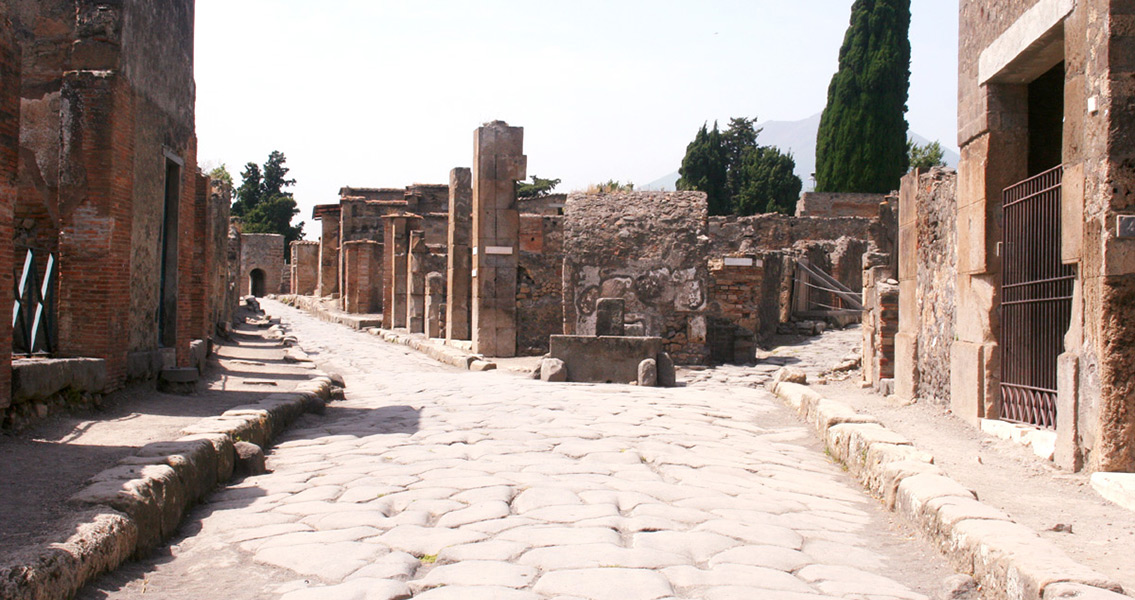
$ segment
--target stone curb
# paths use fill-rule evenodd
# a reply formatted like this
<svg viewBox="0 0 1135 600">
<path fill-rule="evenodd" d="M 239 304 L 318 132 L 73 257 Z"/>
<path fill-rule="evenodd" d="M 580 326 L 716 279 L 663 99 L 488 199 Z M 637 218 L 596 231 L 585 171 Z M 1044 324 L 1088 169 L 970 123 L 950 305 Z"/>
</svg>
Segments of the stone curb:
<svg viewBox="0 0 1135 600">
<path fill-rule="evenodd" d="M 497 369 L 496 363 L 488 360 L 482 355 L 469 353 L 457 348 L 443 344 L 422 335 L 390 330 L 367 325 L 365 320 L 354 319 L 351 315 L 325 309 L 316 299 L 310 297 L 289 295 L 276 298 L 285 304 L 309 313 L 326 322 L 344 325 L 367 332 L 381 338 L 386 342 L 406 346 L 439 362 L 471 371 L 488 371 Z"/>
<path fill-rule="evenodd" d="M 236 441 L 247 441 L 265 447 L 304 411 L 320 412 L 331 397 L 332 381 L 323 373 L 299 385 L 295 392 L 274 394 L 254 404 L 235 407 L 217 416 L 202 420 L 181 431 L 185 435 L 178 440 L 150 443 L 115 466 L 96 475 L 68 502 L 81 511 L 73 523 L 74 534 L 61 543 L 48 543 L 28 550 L 12 564 L 0 567 L 0 597 L 9 600 L 40 600 L 72 597 L 79 589 L 99 575 L 114 569 L 133 556 L 144 555 L 174 533 L 186 511 L 233 475 Z"/>
<path fill-rule="evenodd" d="M 910 441 L 880 425 L 873 416 L 857 413 L 850 405 L 824 398 L 807 385 L 779 382 L 772 391 L 817 430 L 831 458 L 857 477 L 867 490 L 925 534 L 947 556 L 955 570 L 972 576 L 982 588 L 983 597 L 1010 600 L 1043 600 L 1066 599 L 1091 600 L 1128 600 L 1119 584 L 1071 559 L 1063 550 L 989 505 L 978 502 L 977 495 L 946 475 L 934 462 L 933 456 L 914 447 Z"/>
</svg>

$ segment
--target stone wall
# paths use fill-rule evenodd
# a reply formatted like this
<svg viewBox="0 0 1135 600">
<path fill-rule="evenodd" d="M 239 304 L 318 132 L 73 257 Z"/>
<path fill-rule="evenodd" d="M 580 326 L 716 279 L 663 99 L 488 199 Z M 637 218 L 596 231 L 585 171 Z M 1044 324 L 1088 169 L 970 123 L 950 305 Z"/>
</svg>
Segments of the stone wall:
<svg viewBox="0 0 1135 600">
<path fill-rule="evenodd" d="M 564 304 L 565 334 L 594 335 L 596 322 L 595 308 L 599 298 L 623 298 L 626 303 L 626 321 L 644 335 L 664 338 L 667 352 L 680 364 L 706 364 L 710 357 L 706 336 L 710 287 L 707 259 L 710 250 L 706 196 L 698 192 L 633 192 L 612 194 L 572 193 L 568 199 L 565 214 L 564 255 Z"/>
<path fill-rule="evenodd" d="M 520 250 L 517 281 L 517 350 L 519 355 L 542 355 L 548 352 L 549 336 L 563 333 L 563 245 L 564 217 L 533 214 L 521 214 L 520 219 Z"/>
<path fill-rule="evenodd" d="M 342 307 L 345 312 L 357 314 L 377 313 L 382 311 L 383 247 L 380 243 L 369 240 L 357 240 L 343 243 L 342 252 L 345 268 L 344 287 L 342 297 Z"/>
<path fill-rule="evenodd" d="M 11 306 L 13 301 L 13 246 L 12 241 L 14 236 L 13 213 L 17 195 L 20 117 L 20 58 L 19 49 L 12 34 L 12 26 L 0 8 L 0 306 Z M 11 404 L 11 369 L 12 327 L 3 325 L 0 329 L 0 410 Z"/>
<path fill-rule="evenodd" d="M 879 204 L 885 200 L 885 194 L 804 192 L 797 203 L 795 217 L 850 217 L 873 218 L 877 216 L 879 211 Z"/>
<path fill-rule="evenodd" d="M 918 327 L 915 347 L 918 379 L 914 391 L 917 398 L 948 406 L 950 401 L 950 347 L 956 335 L 955 317 L 956 303 L 957 263 L 956 207 L 957 175 L 951 170 L 936 169 L 919 177 L 916 197 L 917 265 L 915 292 Z"/>
<path fill-rule="evenodd" d="M 290 267 L 291 281 L 291 294 L 313 296 L 318 285 L 319 263 L 319 242 L 301 240 L 292 242 Z"/>
<path fill-rule="evenodd" d="M 280 288 L 284 266 L 284 236 L 276 234 L 250 234 L 244 233 L 242 237 L 241 246 L 241 275 L 240 279 L 241 293 L 245 296 L 253 294 L 252 285 L 253 272 L 258 271 L 264 275 L 264 295 L 277 293 Z"/>
<path fill-rule="evenodd" d="M 319 254 L 319 276 L 316 294 L 321 297 L 332 297 L 339 293 L 339 280 L 340 224 L 340 206 L 336 205 L 317 205 L 313 211 L 313 219 L 321 222 L 321 230 Z"/>
<path fill-rule="evenodd" d="M 525 214 L 536 214 L 548 216 L 552 216 L 563 215 L 567 199 L 567 194 L 550 194 L 550 195 L 534 198 L 518 199 L 517 203 L 520 211 Z"/>
<path fill-rule="evenodd" d="M 711 282 L 711 300 L 708 339 L 712 361 L 716 363 L 749 363 L 754 361 L 756 344 L 762 339 L 775 333 L 779 324 L 789 318 L 786 312 L 788 305 L 786 293 L 790 288 L 792 274 L 790 257 L 786 253 L 769 253 L 712 257 L 708 261 Z"/>
<path fill-rule="evenodd" d="M 237 305 L 235 286 L 239 270 L 231 268 L 228 260 L 231 201 L 231 186 L 222 181 L 210 181 L 208 216 L 208 267 L 209 278 L 208 289 L 209 309 L 208 328 L 211 336 L 215 331 L 227 331 L 231 326 L 234 311 Z"/>
</svg>

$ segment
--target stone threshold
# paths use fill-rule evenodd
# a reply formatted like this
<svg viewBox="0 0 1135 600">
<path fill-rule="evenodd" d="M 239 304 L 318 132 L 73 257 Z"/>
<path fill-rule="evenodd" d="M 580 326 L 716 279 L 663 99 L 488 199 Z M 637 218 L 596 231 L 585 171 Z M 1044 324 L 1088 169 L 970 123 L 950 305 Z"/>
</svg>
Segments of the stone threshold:
<svg viewBox="0 0 1135 600">
<path fill-rule="evenodd" d="M 958 572 L 972 576 L 981 589 L 983 598 L 1013 600 L 1127 600 L 1120 585 L 1106 576 L 1076 562 L 1062 550 L 996 508 L 979 502 L 976 494 L 945 474 L 934 462 L 933 455 L 919 450 L 906 438 L 882 426 L 874 416 L 861 413 L 844 403 L 825 398 L 807 385 L 783 382 L 770 384 L 774 393 L 818 431 L 832 460 L 841 465 L 889 510 L 897 513 L 926 536 L 944 554 Z"/>
<path fill-rule="evenodd" d="M 74 532 L 64 540 L 39 544 L 21 551 L 18 559 L 0 567 L 0 598 L 15 600 L 35 600 L 43 598 L 69 598 L 100 575 L 116 568 L 133 557 L 145 555 L 174 534 L 186 512 L 216 488 L 232 478 L 237 458 L 235 444 L 244 441 L 265 448 L 304 412 L 319 412 L 331 398 L 332 379 L 319 372 L 312 379 L 298 385 L 294 392 L 273 394 L 256 403 L 236 407 L 187 427 L 177 440 L 150 443 L 112 467 L 94 476 L 88 485 L 68 501 L 77 511 L 65 530 Z"/>
</svg>

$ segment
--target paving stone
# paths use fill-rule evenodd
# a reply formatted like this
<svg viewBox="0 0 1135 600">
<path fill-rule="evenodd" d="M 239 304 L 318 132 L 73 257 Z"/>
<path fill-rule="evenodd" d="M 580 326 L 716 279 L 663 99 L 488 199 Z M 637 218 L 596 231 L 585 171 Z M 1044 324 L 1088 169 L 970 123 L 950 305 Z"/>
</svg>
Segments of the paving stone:
<svg viewBox="0 0 1135 600">
<path fill-rule="evenodd" d="M 883 597 L 900 598 L 906 600 L 927 600 L 926 596 L 911 591 L 904 586 L 886 577 L 850 567 L 826 565 L 810 565 L 797 572 L 797 577 L 812 584 L 821 592 L 835 596 L 868 595 Z"/>
<path fill-rule="evenodd" d="M 697 526 L 697 531 L 708 531 L 737 539 L 748 544 L 781 546 L 786 548 L 800 550 L 804 539 L 798 532 L 782 527 L 769 525 L 756 525 L 724 520 L 713 520 Z"/>
<path fill-rule="evenodd" d="M 790 574 L 772 569 L 748 565 L 724 564 L 705 571 L 689 565 L 674 566 L 661 570 L 675 588 L 711 587 L 728 586 L 732 585 L 754 587 L 766 590 L 778 590 L 811 593 L 816 591 L 806 583 Z"/>
<path fill-rule="evenodd" d="M 546 571 L 600 567 L 621 567 L 655 569 L 687 563 L 690 559 L 679 554 L 650 548 L 627 548 L 611 544 L 572 544 L 561 546 L 551 546 L 532 549 L 524 554 L 520 559 L 520 564 L 531 565 Z"/>
<path fill-rule="evenodd" d="M 348 579 L 352 580 L 356 578 L 383 579 L 398 579 L 403 580 L 412 577 L 421 565 L 421 560 L 405 552 L 395 551 L 387 554 L 374 561 L 369 565 L 355 572 Z"/>
<path fill-rule="evenodd" d="M 671 595 L 673 590 L 663 575 L 653 571 L 642 569 L 603 568 L 559 571 L 545 574 L 538 581 L 534 588 L 535 592 L 548 596 L 563 595 L 575 596 L 588 600 L 657 600 Z"/>
<path fill-rule="evenodd" d="M 512 507 L 519 515 L 547 507 L 569 505 L 578 505 L 584 503 L 578 494 L 568 489 L 547 487 L 535 487 L 522 491 L 512 502 Z"/>
<path fill-rule="evenodd" d="M 380 540 L 392 549 L 403 551 L 416 556 L 436 555 L 446 547 L 477 542 L 486 539 L 486 534 L 464 529 L 452 529 L 423 527 L 412 525 L 403 525 L 394 528 L 379 536 Z"/>
<path fill-rule="evenodd" d="M 541 600 L 540 596 L 530 591 L 492 586 L 447 586 L 429 590 L 414 596 L 418 600 Z"/>
<path fill-rule="evenodd" d="M 336 543 L 279 546 L 256 551 L 254 555 L 256 561 L 291 570 L 302 575 L 317 576 L 325 581 L 337 582 L 372 562 L 376 558 L 390 551 L 384 546 L 359 542 L 340 542 Z"/>
<path fill-rule="evenodd" d="M 560 546 L 574 544 L 618 544 L 621 540 L 620 535 L 615 530 L 608 528 L 582 528 L 555 526 L 538 526 L 517 528 L 506 531 L 496 537 L 501 540 L 520 542 L 535 548 L 547 546 Z"/>
<path fill-rule="evenodd" d="M 478 522 L 503 518 L 510 514 L 509 504 L 502 501 L 488 501 L 471 505 L 466 508 L 443 514 L 435 524 L 439 527 L 454 528 Z"/>
<path fill-rule="evenodd" d="M 290 592 L 281 597 L 281 600 L 400 600 L 410 597 L 410 590 L 404 582 L 392 581 L 380 579 L 353 579 L 352 581 L 333 586 L 311 588 Z"/>
<path fill-rule="evenodd" d="M 461 562 L 438 566 L 430 571 L 424 578 L 411 582 L 411 588 L 417 592 L 428 589 L 444 586 L 493 586 L 517 589 L 527 587 L 536 578 L 538 571 L 532 567 L 513 564 L 506 562 L 486 560 L 469 560 Z"/>
<path fill-rule="evenodd" d="M 530 548 L 528 545 L 518 542 L 513 542 L 502 540 L 492 540 L 488 541 L 449 547 L 441 550 L 438 556 L 438 563 L 455 563 L 463 561 L 478 560 L 513 561 Z"/>
<path fill-rule="evenodd" d="M 520 513 L 526 517 L 551 523 L 574 523 L 586 520 L 620 515 L 616 506 L 608 504 L 590 505 L 578 505 L 548 506 Z"/>
<path fill-rule="evenodd" d="M 735 564 L 765 567 L 786 572 L 793 572 L 816 561 L 800 551 L 779 546 L 757 545 L 744 545 L 724 551 L 710 559 L 707 564 L 712 567 L 724 564 Z"/>
<path fill-rule="evenodd" d="M 632 545 L 636 548 L 646 548 L 666 551 L 687 556 L 695 563 L 702 563 L 708 561 L 714 556 L 741 543 L 733 538 L 710 532 L 659 531 L 634 534 Z"/>
</svg>

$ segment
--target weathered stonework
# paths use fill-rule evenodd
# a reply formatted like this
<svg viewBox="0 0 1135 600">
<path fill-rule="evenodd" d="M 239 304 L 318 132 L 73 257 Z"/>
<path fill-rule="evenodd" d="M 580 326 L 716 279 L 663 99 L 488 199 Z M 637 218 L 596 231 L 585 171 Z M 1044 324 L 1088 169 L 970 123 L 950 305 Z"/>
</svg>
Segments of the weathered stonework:
<svg viewBox="0 0 1135 600">
<path fill-rule="evenodd" d="M 493 357 L 515 357 L 517 348 L 516 311 L 517 272 L 519 248 L 519 213 L 516 206 L 516 182 L 526 178 L 526 158 L 523 154 L 523 128 L 509 126 L 500 120 L 484 125 L 475 132 L 473 177 L 472 278 L 472 339 L 474 351 Z"/>
<path fill-rule="evenodd" d="M 340 207 L 336 205 L 318 205 L 313 212 L 313 219 L 321 222 L 322 228 L 319 252 L 319 277 L 317 286 L 316 295 L 323 297 L 333 296 L 339 293 L 339 254 L 341 241 L 340 236 Z"/>
<path fill-rule="evenodd" d="M 342 308 L 346 313 L 365 314 L 381 312 L 382 306 L 383 258 L 383 244 L 369 240 L 356 240 L 342 243 L 342 255 L 344 263 L 344 287 L 342 297 Z"/>
<path fill-rule="evenodd" d="M 242 235 L 241 248 L 241 295 L 261 296 L 278 293 L 281 284 L 284 261 L 284 236 L 276 234 L 246 234 Z"/>
<path fill-rule="evenodd" d="M 471 283 L 472 257 L 471 253 L 472 203 L 472 177 L 471 170 L 466 168 L 454 168 L 450 174 L 447 239 L 448 251 L 446 319 L 446 338 L 454 340 L 471 340 Z"/>
<path fill-rule="evenodd" d="M 886 199 L 884 194 L 847 193 L 807 192 L 802 194 L 797 204 L 795 216 L 800 217 L 852 217 L 873 218 L 877 216 L 879 210 L 878 205 Z"/>
<path fill-rule="evenodd" d="M 14 236 L 13 217 L 17 194 L 20 121 L 20 52 L 12 33 L 12 25 L 0 10 L 0 265 L 13 265 L 14 260 L 12 240 Z M 6 409 L 11 403 L 11 379 L 12 327 L 0 327 L 0 409 Z M 0 269 L 0 306 L 11 306 L 13 302 L 13 270 L 9 268 Z"/>
<path fill-rule="evenodd" d="M 388 329 L 406 326 L 408 269 L 410 245 L 410 233 L 420 229 L 421 218 L 408 213 L 384 216 L 383 273 L 382 285 L 383 293 L 383 326 Z"/>
<path fill-rule="evenodd" d="M 231 186 L 221 181 L 210 181 L 208 215 L 207 219 L 209 229 L 208 238 L 207 271 L 209 275 L 209 317 L 207 326 L 209 336 L 218 331 L 226 332 L 231 329 L 233 315 L 239 301 L 236 286 L 239 270 L 229 261 L 230 234 Z"/>
<path fill-rule="evenodd" d="M 623 298 L 626 302 L 626 318 L 629 324 L 640 326 L 644 335 L 664 338 L 666 351 L 680 364 L 703 364 L 709 362 L 709 349 L 706 338 L 709 294 L 707 218 L 708 213 L 705 195 L 699 192 L 652 193 L 635 192 L 611 194 L 572 193 L 568 199 L 565 218 L 563 307 L 566 334 L 595 335 L 597 301 L 601 298 Z"/>
<path fill-rule="evenodd" d="M 516 307 L 517 329 L 517 353 L 523 355 L 540 355 L 548 352 L 549 335 L 563 333 L 563 217 L 532 214 L 521 214 Z"/>
<path fill-rule="evenodd" d="M 319 242 L 301 241 L 292 241 L 290 266 L 291 280 L 291 293 L 308 296 L 314 295 L 318 285 L 319 263 Z"/>
</svg>

